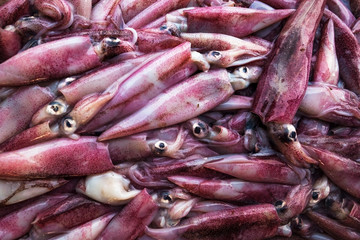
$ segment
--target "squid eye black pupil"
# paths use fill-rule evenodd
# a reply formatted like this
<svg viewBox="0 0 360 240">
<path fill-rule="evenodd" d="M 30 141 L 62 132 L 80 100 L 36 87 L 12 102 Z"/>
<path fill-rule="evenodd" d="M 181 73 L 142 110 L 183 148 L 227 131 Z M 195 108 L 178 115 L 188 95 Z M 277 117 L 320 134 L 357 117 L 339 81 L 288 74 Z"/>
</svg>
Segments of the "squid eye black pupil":
<svg viewBox="0 0 360 240">
<path fill-rule="evenodd" d="M 65 123 L 68 128 L 70 128 L 72 126 L 70 122 L 70 121 L 67 120 Z"/>
<path fill-rule="evenodd" d="M 248 70 L 247 67 L 245 67 L 242 69 L 244 73 L 247 73 Z"/>
<path fill-rule="evenodd" d="M 295 133 L 294 131 L 290 133 L 290 137 L 294 139 L 296 138 L 296 131 Z"/>
<path fill-rule="evenodd" d="M 165 146 L 165 145 L 162 141 L 159 145 L 160 148 L 164 148 Z"/>
<path fill-rule="evenodd" d="M 168 26 L 164 25 L 160 27 L 160 30 L 164 30 L 168 28 L 166 27 Z"/>
<path fill-rule="evenodd" d="M 59 107 L 55 105 L 54 105 L 51 107 L 55 113 L 56 112 L 59 110 Z"/>
<path fill-rule="evenodd" d="M 198 126 L 196 126 L 194 130 L 194 131 L 196 134 L 200 134 L 201 132 L 201 128 Z"/>
<path fill-rule="evenodd" d="M 166 194 L 166 195 L 163 196 L 163 199 L 167 201 L 171 201 L 172 200 L 170 196 Z"/>
<path fill-rule="evenodd" d="M 221 55 L 219 52 L 215 51 L 214 50 L 211 54 L 213 55 L 211 56 L 217 57 Z"/>
<path fill-rule="evenodd" d="M 317 192 L 313 192 L 312 194 L 312 198 L 315 200 L 317 200 L 319 197 L 319 193 Z"/>
</svg>

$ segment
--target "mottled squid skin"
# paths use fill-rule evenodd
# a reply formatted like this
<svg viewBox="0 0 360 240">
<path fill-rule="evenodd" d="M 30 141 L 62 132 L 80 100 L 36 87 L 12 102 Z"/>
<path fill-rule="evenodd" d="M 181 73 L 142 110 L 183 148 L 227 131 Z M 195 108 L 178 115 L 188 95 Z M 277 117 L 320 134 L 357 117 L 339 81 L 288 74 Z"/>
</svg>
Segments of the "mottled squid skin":
<svg viewBox="0 0 360 240">
<path fill-rule="evenodd" d="M 157 1 L 142 11 L 129 21 L 127 22 L 127 26 L 133 28 L 141 28 L 143 27 L 154 20 L 171 11 L 179 8 L 183 8 L 187 6 L 189 2 L 189 0 L 159 0 L 161 1 Z"/>
<path fill-rule="evenodd" d="M 356 127 L 360 126 L 360 108 L 359 110 L 360 101 L 359 97 L 354 93 L 350 91 L 345 89 L 339 88 L 337 86 L 319 83 L 317 83 L 308 86 L 304 97 L 302 101 L 299 109 L 305 116 L 326 121 L 332 123 L 339 124 L 345 126 L 351 126 Z"/>
<path fill-rule="evenodd" d="M 360 164 L 350 159 L 345 158 L 337 155 L 331 152 L 304 145 L 304 147 L 311 156 L 319 161 L 318 167 L 325 173 L 327 177 L 331 180 L 338 186 L 345 191 L 357 198 L 360 198 L 360 180 L 359 182 L 360 174 Z"/>
<path fill-rule="evenodd" d="M 102 216 L 92 220 L 68 231 L 68 232 L 50 239 L 55 240 L 66 240 L 81 239 L 85 239 L 89 240 L 96 239 L 101 232 L 105 229 L 108 224 L 113 218 L 116 214 L 117 213 L 109 213 Z"/>
<path fill-rule="evenodd" d="M 352 229 L 347 227 L 340 224 L 336 221 L 321 214 L 317 212 L 313 211 L 309 210 L 311 211 L 307 211 L 306 215 L 309 219 L 313 221 L 324 231 L 337 239 L 343 239 L 356 240 L 360 238 L 360 234 Z"/>
<path fill-rule="evenodd" d="M 119 2 L 121 8 L 123 17 L 125 22 L 127 22 L 137 15 L 152 4 L 156 2 L 156 0 L 145 0 L 141 1 L 127 0 L 123 0 Z"/>
<path fill-rule="evenodd" d="M 336 54 L 335 38 L 334 27 L 334 22 L 330 19 L 324 24 L 322 32 L 322 36 L 319 50 L 318 51 L 317 60 L 315 65 L 314 70 L 313 82 L 323 82 L 334 85 L 337 85 L 339 78 L 339 66 Z"/>
<path fill-rule="evenodd" d="M 19 34 L 17 33 L 13 27 L 9 27 L 5 29 L 0 28 L 0 50 L 1 48 L 0 57 L 0 63 L 15 55 L 21 48 L 21 38 Z"/>
<path fill-rule="evenodd" d="M 14 93 L 3 101 L 0 105 L 0 143 L 2 143 L 11 137 L 19 133 L 27 128 L 31 121 L 31 117 L 41 106 L 50 101 L 53 97 L 52 92 L 47 88 L 40 87 L 36 85 L 34 86 L 24 87 L 20 88 Z"/>
<path fill-rule="evenodd" d="M 349 9 L 346 7 L 344 3 L 340 0 L 327 0 L 327 5 L 330 11 L 331 11 L 337 15 L 343 22 L 344 23 L 350 28 L 352 27 L 356 19 Z"/>
<path fill-rule="evenodd" d="M 94 174 L 113 169 L 113 165 L 108 152 L 107 145 L 97 142 L 95 137 L 82 137 L 76 141 L 65 138 L 66 139 L 57 139 L 25 148 L 9 152 L 0 153 L 0 161 L 1 165 L 0 170 L 0 177 L 7 179 L 24 179 L 43 178 L 53 176 L 70 176 Z"/>
<path fill-rule="evenodd" d="M 224 34 L 212 33 L 181 33 L 180 36 L 183 39 L 190 42 L 192 47 L 203 50 L 223 50 L 238 49 L 243 49 L 247 51 L 263 51 L 262 53 L 268 52 L 263 48 L 270 50 L 270 48 L 267 48 L 258 44 L 228 35 Z"/>
<path fill-rule="evenodd" d="M 256 10 L 238 7 L 208 7 L 206 8 L 196 8 L 184 11 L 184 15 L 187 19 L 187 32 L 201 32 L 220 33 L 230 35 L 236 37 L 243 37 L 248 35 L 290 16 L 295 10 L 278 10 L 272 11 L 260 10 Z"/>
<path fill-rule="evenodd" d="M 71 2 L 73 6 L 74 6 L 76 14 L 81 16 L 88 20 L 90 19 L 92 8 L 92 0 L 69 0 L 70 4 Z"/>
<path fill-rule="evenodd" d="M 210 179 L 188 176 L 182 176 L 173 176 L 167 177 L 170 181 L 194 194 L 205 198 L 242 203 L 272 203 L 279 199 L 284 199 L 291 188 L 289 185 L 263 183 L 247 182 L 236 179 L 226 179 L 224 180 Z"/>
<path fill-rule="evenodd" d="M 73 195 L 54 205 L 37 215 L 35 219 L 32 223 L 33 227 L 33 231 L 39 236 L 47 237 L 51 236 L 68 231 L 73 228 L 79 225 L 101 216 L 107 213 L 115 211 L 116 209 L 110 206 L 106 205 L 93 201 L 87 199 L 83 197 L 77 195 Z"/>
<path fill-rule="evenodd" d="M 1 218 L 0 221 L 1 226 L 0 233 L 0 238 L 6 240 L 18 239 L 29 231 L 31 227 L 31 224 L 35 218 L 37 214 L 38 214 L 47 208 L 65 199 L 69 194 L 62 194 L 60 195 L 48 196 L 44 196 L 33 202 Z"/>
<path fill-rule="evenodd" d="M 326 135 L 320 136 L 313 136 L 299 135 L 299 140 L 302 144 L 311 146 L 322 149 L 325 149 L 338 155 L 343 157 L 352 159 L 353 160 L 360 159 L 360 136 L 330 136 Z"/>
<path fill-rule="evenodd" d="M 118 29 L 122 29 L 123 27 L 123 22 L 121 10 L 119 5 L 120 1 L 121 0 L 101 0 L 93 7 L 91 13 L 90 18 L 93 23 L 91 28 L 100 29 L 112 28 L 114 27 Z"/>
<path fill-rule="evenodd" d="M 146 226 L 150 224 L 159 208 L 156 203 L 148 193 L 146 189 L 144 189 L 128 204 L 122 209 L 120 213 L 116 215 L 102 232 L 97 239 L 102 240 L 119 239 L 134 240 L 143 235 Z"/>
<path fill-rule="evenodd" d="M 145 53 L 162 51 L 163 50 L 170 49 L 175 47 L 185 42 L 183 39 L 169 35 L 169 34 L 153 32 L 144 30 L 137 30 L 137 33 L 138 37 L 137 42 L 138 50 Z"/>
<path fill-rule="evenodd" d="M 13 0 L 11 1 L 7 1 L 7 3 L 1 6 L 0 7 L 0 26 L 1 28 L 9 24 L 13 23 L 22 16 L 27 15 L 29 14 L 30 10 L 30 2 L 27 0 Z"/>
<path fill-rule="evenodd" d="M 60 91 L 63 95 L 67 103 L 72 105 L 76 103 L 84 97 L 89 94 L 96 92 L 102 92 L 106 90 L 106 88 L 116 81 L 122 76 L 152 56 L 153 55 L 146 55 L 131 59 L 110 65 L 85 75 L 73 82 L 71 84 L 60 89 Z"/>
<path fill-rule="evenodd" d="M 88 124 L 83 131 L 93 130 L 98 128 L 105 124 L 109 123 L 114 120 L 117 120 L 130 114 L 140 109 L 147 104 L 149 100 L 153 98 L 169 87 L 189 76 L 196 71 L 196 65 L 190 62 L 191 52 L 190 50 L 191 44 L 186 42 L 172 49 L 165 52 L 143 65 L 129 76 L 117 86 L 117 85 L 110 86 L 109 88 L 115 88 L 115 94 L 113 97 Z"/>
<path fill-rule="evenodd" d="M 277 230 L 280 225 L 280 220 L 273 205 L 269 204 L 263 204 L 259 205 L 253 205 L 217 211 L 214 211 L 190 218 L 184 221 L 179 227 L 159 229 L 146 228 L 146 234 L 156 239 L 215 239 L 246 239 L 259 240 L 277 235 Z"/>
<path fill-rule="evenodd" d="M 102 141 L 114 138 L 121 137 L 144 131 L 172 125 L 195 117 L 211 109 L 228 98 L 234 91 L 229 81 L 229 76 L 226 70 L 222 69 L 220 70 L 214 70 L 204 73 L 198 74 L 174 86 L 151 100 L 146 106 L 129 116 L 119 122 L 111 128 L 101 134 L 98 140 Z"/>
<path fill-rule="evenodd" d="M 17 86 L 27 84 L 31 84 L 36 82 L 48 80 L 51 78 L 60 78 L 80 73 L 100 65 L 101 63 L 101 59 L 94 50 L 90 37 L 84 36 L 82 37 L 73 37 L 43 44 L 27 50 L 18 54 L 1 64 L 0 65 L 0 86 Z"/>
<path fill-rule="evenodd" d="M 264 158 L 256 157 L 249 157 L 244 154 L 236 154 L 230 155 L 218 156 L 219 160 L 208 163 L 205 163 L 205 167 L 221 172 L 246 181 L 259 182 L 263 182 L 295 185 L 300 183 L 302 179 L 305 175 L 305 171 L 301 169 L 295 169 L 295 171 L 282 162 L 280 160 L 278 157 L 268 157 Z"/>
<path fill-rule="evenodd" d="M 283 9 L 291 8 L 295 9 L 299 4 L 301 0 L 268 0 L 263 0 L 261 1 L 275 8 L 281 8 L 279 9 L 285 8 Z"/>
<path fill-rule="evenodd" d="M 324 16 L 332 19 L 334 23 L 335 31 L 335 43 L 336 49 L 339 65 L 339 70 L 341 79 L 345 82 L 345 88 L 346 88 L 358 94 L 360 93 L 360 47 L 358 43 L 356 38 L 349 27 L 339 18 L 336 15 L 325 9 Z"/>
<path fill-rule="evenodd" d="M 308 1 L 303 1 L 294 14 L 287 21 L 275 43 L 272 53 L 270 53 L 269 60 L 263 71 L 257 88 L 253 106 L 253 112 L 260 116 L 263 123 L 275 122 L 278 123 L 291 123 L 305 93 L 310 72 L 310 66 L 312 54 L 312 47 L 316 29 L 320 21 L 325 4 L 324 0 L 312 0 Z"/>
<path fill-rule="evenodd" d="M 350 3 L 350 8 L 355 17 L 358 18 L 360 17 L 360 0 L 351 0 L 349 1 Z"/>
</svg>

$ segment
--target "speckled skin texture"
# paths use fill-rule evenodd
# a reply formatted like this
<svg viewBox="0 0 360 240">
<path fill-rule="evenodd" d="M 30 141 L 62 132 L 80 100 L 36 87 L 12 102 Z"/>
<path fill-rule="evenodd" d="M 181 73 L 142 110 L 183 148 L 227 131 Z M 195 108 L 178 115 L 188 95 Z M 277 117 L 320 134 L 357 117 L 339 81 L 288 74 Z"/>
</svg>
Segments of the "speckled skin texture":
<svg viewBox="0 0 360 240">
<path fill-rule="evenodd" d="M 319 213 L 314 211 L 308 211 L 306 215 L 309 218 L 317 224 L 324 231 L 337 239 L 357 240 L 360 239 L 360 234 L 338 223 L 338 222 Z"/>
<path fill-rule="evenodd" d="M 337 155 L 333 153 L 328 151 L 315 148 L 308 146 L 304 146 L 309 153 L 311 155 L 319 161 L 319 167 L 326 175 L 326 176 L 342 189 L 357 198 L 360 198 L 360 164 L 357 162 Z"/>
<path fill-rule="evenodd" d="M 89 175 L 111 170 L 113 167 L 106 144 L 96 142 L 96 137 L 83 137 L 77 140 L 73 140 L 66 138 L 57 139 L 25 148 L 10 152 L 0 153 L 0 176 L 5 179 L 20 179 L 43 178 L 53 176 L 78 176 Z"/>
<path fill-rule="evenodd" d="M 21 49 L 21 39 L 19 34 L 15 32 L 6 30 L 0 28 L 0 50 L 1 48 L 0 55 L 0 63 L 13 56 Z"/>
<path fill-rule="evenodd" d="M 279 199 L 284 199 L 291 188 L 289 185 L 256 183 L 254 182 L 247 182 L 236 179 L 230 179 L 220 180 L 210 179 L 188 176 L 172 176 L 167 178 L 172 182 L 196 195 L 206 198 L 227 201 L 242 203 L 272 203 Z"/>
<path fill-rule="evenodd" d="M 142 66 L 116 87 L 116 93 L 109 103 L 102 108 L 102 109 L 88 125 L 83 128 L 86 130 L 92 130 L 97 128 L 114 120 L 117 120 L 130 114 L 140 109 L 146 105 L 148 101 L 160 94 L 163 91 L 194 73 L 198 69 L 190 61 L 191 52 L 190 51 L 190 43 L 184 43 L 158 56 Z"/>
<path fill-rule="evenodd" d="M 1 28 L 5 26 L 14 22 L 22 16 L 28 15 L 29 13 L 30 2 L 27 0 L 12 0 L 8 2 L 0 7 L 0 26 Z"/>
<path fill-rule="evenodd" d="M 20 88 L 13 94 L 0 104 L 0 143 L 4 142 L 4 141 L 27 128 L 31 121 L 32 116 L 40 107 L 44 105 L 48 102 L 52 100 L 53 95 L 48 88 L 40 87 L 36 85 L 29 87 L 24 87 Z"/>
<path fill-rule="evenodd" d="M 181 225 L 196 224 L 189 228 L 183 236 L 186 239 L 214 239 L 215 236 L 218 239 L 254 239 L 252 240 L 262 239 L 276 235 L 277 228 L 280 224 L 280 220 L 273 205 L 269 204 L 263 204 L 259 205 L 254 205 L 219 211 L 216 211 L 200 215 L 201 216 L 190 218 Z"/>
<path fill-rule="evenodd" d="M 0 232 L 0 238 L 3 240 L 7 240 L 16 239 L 22 236 L 30 230 L 31 224 L 35 218 L 37 214 L 49 207 L 63 200 L 69 195 L 64 194 L 63 195 L 49 196 L 44 196 L 40 198 L 36 201 L 25 206 L 5 216 L 0 219 L 0 223 L 1 227 Z"/>
<path fill-rule="evenodd" d="M 125 22 L 127 22 L 130 20 L 142 11 L 148 7 L 155 2 L 157 1 L 155 0 L 147 0 L 137 1 L 127 0 L 124 0 L 120 1 L 120 6 L 122 10 L 122 14 Z"/>
<path fill-rule="evenodd" d="M 0 86 L 16 86 L 28 84 L 46 80 L 65 77 L 78 74 L 85 71 L 100 65 L 101 63 L 100 58 L 94 51 L 90 38 L 87 36 L 81 36 L 79 37 L 72 37 L 47 43 L 34 47 L 22 52 L 0 64 Z"/>
<path fill-rule="evenodd" d="M 99 138 L 101 141 L 119 137 L 125 136 L 144 131 L 172 125 L 191 119 L 211 109 L 231 96 L 234 91 L 229 81 L 229 77 L 226 70 L 222 69 L 220 70 L 214 70 L 196 75 L 170 88 L 150 101 L 147 105 L 118 123 L 103 133 Z"/>
<path fill-rule="evenodd" d="M 119 214 L 115 216 L 97 239 L 100 240 L 135 240 L 144 233 L 145 226 L 149 225 L 153 219 L 158 209 L 157 205 L 152 198 L 147 192 L 145 188 L 129 203 L 123 208 Z"/>
<path fill-rule="evenodd" d="M 141 28 L 160 17 L 166 13 L 170 12 L 173 10 L 186 7 L 189 2 L 189 0 L 161 0 L 156 2 L 138 14 L 128 22 L 127 21 L 127 26 L 133 28 Z"/>
<path fill-rule="evenodd" d="M 286 184 L 300 184 L 302 175 L 301 177 L 300 173 L 303 172 L 298 168 L 296 172 L 290 168 L 277 157 L 267 157 L 263 158 L 259 157 L 249 157 L 243 154 L 235 154 L 233 155 L 227 156 L 223 159 L 219 161 L 212 162 L 205 164 L 205 167 L 221 172 L 246 181 L 263 182 Z"/>
<path fill-rule="evenodd" d="M 184 14 L 187 19 L 188 32 L 200 32 L 221 33 L 237 37 L 243 37 L 257 31 L 283 19 L 291 15 L 295 10 L 282 10 L 270 11 L 249 9 L 245 8 L 221 7 L 210 7 L 208 8 L 197 8 L 184 11 Z"/>
<path fill-rule="evenodd" d="M 101 216 L 111 211 L 115 211 L 115 208 L 93 201 L 84 198 L 80 196 L 71 196 L 63 201 L 47 209 L 39 214 L 33 223 L 35 230 L 38 234 L 48 234 L 61 233 L 69 230 L 79 225 Z"/>
<path fill-rule="evenodd" d="M 335 32 L 335 43 L 337 55 L 339 63 L 340 77 L 345 83 L 345 87 L 350 90 L 360 95 L 360 47 L 358 43 L 356 38 L 349 27 L 345 24 L 334 14 L 329 11 L 325 10 L 324 15 L 331 18 L 334 22 Z"/>
<path fill-rule="evenodd" d="M 273 122 L 282 123 L 291 123 L 305 93 L 308 82 L 312 52 L 312 45 L 316 29 L 321 18 L 326 1 L 322 0 L 312 0 L 308 1 L 303 1 L 297 10 L 287 21 L 275 43 L 274 48 L 264 69 L 262 74 L 259 79 L 259 83 L 257 88 L 253 106 L 253 112 L 259 116 L 263 123 Z"/>
</svg>

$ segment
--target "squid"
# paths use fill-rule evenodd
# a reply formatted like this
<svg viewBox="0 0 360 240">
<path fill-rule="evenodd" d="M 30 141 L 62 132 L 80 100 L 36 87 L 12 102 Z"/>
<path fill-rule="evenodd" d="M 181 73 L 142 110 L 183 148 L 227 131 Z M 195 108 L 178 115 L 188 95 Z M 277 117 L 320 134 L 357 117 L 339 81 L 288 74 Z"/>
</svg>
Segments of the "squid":
<svg viewBox="0 0 360 240">
<path fill-rule="evenodd" d="M 27 0 L 14 0 L 12 1 L 7 1 L 7 3 L 1 6 L 0 7 L 0 28 L 2 28 L 7 25 L 14 23 L 15 21 L 21 17 L 29 14 L 30 10 L 30 2 Z"/>
<path fill-rule="evenodd" d="M 180 238 L 187 239 L 207 239 L 216 237 L 218 239 L 251 239 L 258 240 L 272 237 L 277 235 L 282 236 L 291 236 L 291 231 L 288 227 L 285 231 L 280 224 L 280 219 L 273 205 L 269 204 L 260 204 L 240 207 L 236 208 L 210 212 L 194 217 L 188 219 L 179 226 L 171 228 L 155 229 L 147 227 L 145 233 L 147 235 L 156 239 L 176 239 Z"/>
<path fill-rule="evenodd" d="M 38 178 L 47 178 L 53 176 L 77 176 L 95 174 L 110 170 L 114 167 L 111 161 L 107 147 L 105 144 L 97 142 L 95 137 L 83 137 L 75 141 L 65 138 L 56 139 L 25 148 L 20 149 L 13 151 L 1 153 L 0 158 L 1 165 L 0 170 L 0 177 L 7 179 L 21 179 L 19 180 Z"/>
<path fill-rule="evenodd" d="M 288 17 L 295 11 L 291 9 L 267 11 L 265 10 L 257 10 L 238 7 L 208 7 L 206 8 L 196 8 L 183 11 L 183 16 L 175 16 L 167 15 L 166 18 L 169 25 L 174 24 L 179 28 L 180 32 L 188 32 L 190 33 L 197 32 L 218 33 L 230 35 L 236 37 L 244 37 L 251 34 L 272 24 Z"/>
<path fill-rule="evenodd" d="M 154 98 L 140 110 L 125 118 L 103 133 L 99 136 L 99 140 L 102 141 L 125 136 L 144 131 L 172 125 L 190 119 L 211 109 L 228 98 L 233 94 L 234 89 L 238 89 L 243 87 L 242 81 L 235 77 L 232 79 L 226 70 L 220 69 L 198 74 L 176 85 Z M 231 81 L 233 82 L 234 88 L 232 86 Z"/>
<path fill-rule="evenodd" d="M 211 199 L 242 203 L 272 203 L 279 199 L 284 199 L 288 192 L 292 188 L 288 185 L 277 184 L 248 182 L 235 179 L 227 179 L 221 180 L 187 176 L 175 175 L 168 177 L 168 180 L 198 196 Z"/>
<path fill-rule="evenodd" d="M 116 38 L 105 38 L 99 43 L 94 46 L 89 36 L 76 36 L 63 39 L 42 44 L 22 52 L 0 64 L 0 86 L 15 86 L 26 85 L 48 80 L 52 78 L 61 78 L 77 74 L 101 65 L 101 61 L 107 56 L 113 56 L 123 52 L 128 52 L 134 50 L 133 46 L 129 43 Z"/>
<path fill-rule="evenodd" d="M 148 194 L 146 189 L 144 189 L 128 204 L 115 216 L 101 233 L 97 239 L 118 239 L 120 235 L 124 239 L 134 240 L 143 235 L 146 226 L 150 224 L 158 210 L 158 206 L 149 194 Z"/>
<path fill-rule="evenodd" d="M 77 195 L 71 195 L 62 201 L 57 203 L 38 214 L 32 223 L 33 227 L 29 235 L 33 238 L 48 238 L 53 236 L 59 234 L 66 232 L 74 228 L 91 220 L 99 217 L 105 214 L 113 212 L 117 210 L 116 208 L 93 201 L 87 199 L 81 196 Z"/>
</svg>

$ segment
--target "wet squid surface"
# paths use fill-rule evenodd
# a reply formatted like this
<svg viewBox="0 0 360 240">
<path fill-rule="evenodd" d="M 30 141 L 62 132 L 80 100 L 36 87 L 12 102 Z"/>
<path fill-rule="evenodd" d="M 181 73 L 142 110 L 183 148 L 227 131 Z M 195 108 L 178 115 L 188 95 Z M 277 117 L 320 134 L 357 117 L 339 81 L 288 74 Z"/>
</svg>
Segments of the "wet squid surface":
<svg viewBox="0 0 360 240">
<path fill-rule="evenodd" d="M 360 20 L 360 0 L 143 0 L 1 0 L 0 5 L 0 239 L 88 239 L 161 240 L 178 239 L 231 240 L 294 239 L 329 240 L 360 239 Z"/>
</svg>

